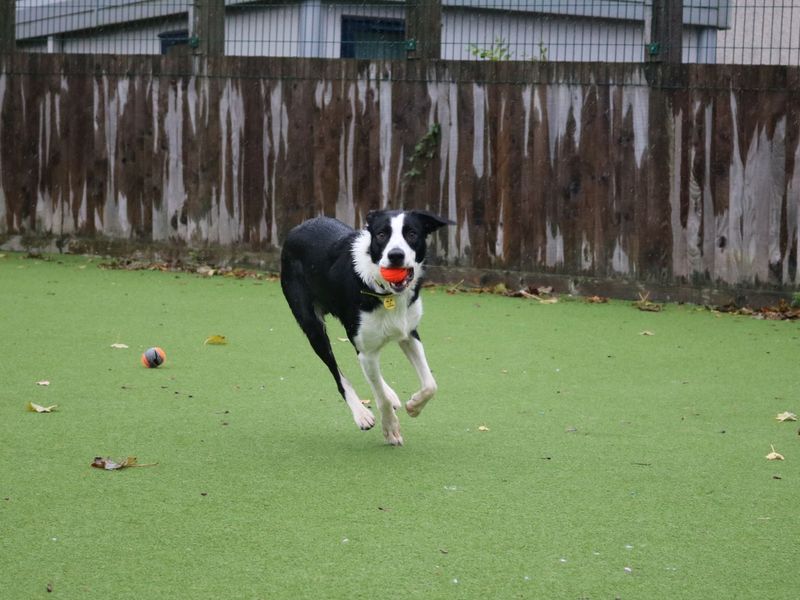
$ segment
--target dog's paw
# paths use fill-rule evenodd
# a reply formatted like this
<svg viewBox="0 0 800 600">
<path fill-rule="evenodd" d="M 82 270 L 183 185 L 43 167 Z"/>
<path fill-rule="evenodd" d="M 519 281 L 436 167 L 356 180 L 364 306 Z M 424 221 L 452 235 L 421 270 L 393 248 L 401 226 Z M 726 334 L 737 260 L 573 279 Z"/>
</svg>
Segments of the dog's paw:
<svg viewBox="0 0 800 600">
<path fill-rule="evenodd" d="M 353 417 L 356 424 L 361 430 L 370 430 L 375 424 L 376 420 L 374 415 L 368 408 L 361 406 L 359 408 L 353 411 Z"/>
<path fill-rule="evenodd" d="M 387 435 L 386 434 L 385 438 L 388 444 L 396 447 L 399 446 L 403 446 L 404 442 L 402 437 L 398 432 L 397 434 Z"/>
<path fill-rule="evenodd" d="M 417 417 L 420 413 L 425 404 L 416 404 L 413 399 L 408 401 L 405 406 L 407 414 L 411 417 Z"/>
<path fill-rule="evenodd" d="M 436 386 L 434 382 L 431 385 L 424 387 L 413 395 L 410 400 L 406 404 L 406 412 L 412 417 L 417 417 L 430 399 L 433 397 L 436 391 Z"/>
<path fill-rule="evenodd" d="M 384 426 L 383 429 L 383 433 L 387 443 L 393 446 L 403 446 L 403 439 L 399 427 L 399 423 L 394 424 L 389 426 L 390 427 Z"/>
</svg>

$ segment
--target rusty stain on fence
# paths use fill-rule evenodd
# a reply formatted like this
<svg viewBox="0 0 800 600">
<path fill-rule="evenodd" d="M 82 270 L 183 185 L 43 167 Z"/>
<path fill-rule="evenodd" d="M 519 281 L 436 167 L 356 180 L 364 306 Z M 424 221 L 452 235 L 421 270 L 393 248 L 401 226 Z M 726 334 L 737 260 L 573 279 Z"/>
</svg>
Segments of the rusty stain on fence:
<svg viewBox="0 0 800 600">
<path fill-rule="evenodd" d="M 360 227 L 368 210 L 381 207 L 427 208 L 450 217 L 458 225 L 439 235 L 434 246 L 436 261 L 458 266 L 675 282 L 706 282 L 739 285 L 798 286 L 798 236 L 800 232 L 800 98 L 797 68 L 684 66 L 684 86 L 649 86 L 645 67 L 636 65 L 547 65 L 416 62 L 411 63 L 224 58 L 208 62 L 205 73 L 194 73 L 176 58 L 17 55 L 3 58 L 0 84 L 0 240 L 19 234 L 109 238 L 190 245 L 236 245 L 256 252 L 278 248 L 288 229 L 304 219 L 324 213 Z M 428 140 L 423 157 L 415 157 L 422 139 Z"/>
</svg>

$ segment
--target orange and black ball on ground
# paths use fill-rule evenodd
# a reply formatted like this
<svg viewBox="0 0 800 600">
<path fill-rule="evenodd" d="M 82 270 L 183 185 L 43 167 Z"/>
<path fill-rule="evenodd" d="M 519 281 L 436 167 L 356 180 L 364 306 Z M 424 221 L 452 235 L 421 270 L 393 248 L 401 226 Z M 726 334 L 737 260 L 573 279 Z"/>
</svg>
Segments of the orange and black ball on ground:
<svg viewBox="0 0 800 600">
<path fill-rule="evenodd" d="M 163 349 L 159 347 L 151 347 L 144 352 L 141 357 L 142 365 L 148 368 L 156 368 L 162 365 L 166 359 L 166 355 Z"/>
</svg>

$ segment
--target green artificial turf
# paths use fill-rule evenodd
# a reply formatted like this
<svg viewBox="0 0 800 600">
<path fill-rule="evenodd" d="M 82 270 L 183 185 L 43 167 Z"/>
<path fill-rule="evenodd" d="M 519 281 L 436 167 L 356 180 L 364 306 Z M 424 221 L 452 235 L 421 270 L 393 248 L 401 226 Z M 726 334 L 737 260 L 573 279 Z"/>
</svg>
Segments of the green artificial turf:
<svg viewBox="0 0 800 600">
<path fill-rule="evenodd" d="M 0 330 L 4 347 L 0 364 L 0 597 L 5 598 L 149 599 L 168 598 L 794 598 L 798 595 L 800 455 L 797 423 L 779 423 L 774 416 L 785 410 L 798 412 L 798 323 L 760 321 L 744 316 L 718 316 L 691 306 L 668 305 L 662 313 L 643 313 L 621 301 L 599 306 L 565 298 L 553 305 L 494 296 L 424 291 L 426 314 L 420 330 L 440 391 L 417 420 L 401 414 L 405 447 L 384 446 L 379 426 L 366 433 L 357 430 L 328 373 L 294 323 L 276 282 L 98 269 L 98 259 L 66 257 L 43 261 L 8 253 L 0 259 Z M 415 391 L 416 377 L 397 347 L 382 355 L 385 378 L 406 399 Z M 365 397 L 368 389 L 339 325 L 329 327 L 341 367 Z M 97 455 L 120 459 L 130 455 L 157 466 L 106 473 L 88 466 Z M 167 364 L 149 371 L 139 364 L 140 352 L 154 344 L 166 349 Z M 59 407 L 52 415 L 26 412 L 30 401 Z M 228 346 L 203 345 L 213 333 L 227 336 Z M 783 463 L 765 460 L 771 444 L 787 458 Z"/>
</svg>

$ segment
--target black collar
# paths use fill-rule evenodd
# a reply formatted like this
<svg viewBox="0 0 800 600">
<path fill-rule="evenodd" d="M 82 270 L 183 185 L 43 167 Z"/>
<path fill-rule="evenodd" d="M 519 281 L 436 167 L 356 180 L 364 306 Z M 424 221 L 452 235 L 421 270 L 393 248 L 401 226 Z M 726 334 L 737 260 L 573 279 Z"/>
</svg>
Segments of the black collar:
<svg viewBox="0 0 800 600">
<path fill-rule="evenodd" d="M 362 289 L 360 292 L 361 294 L 377 298 L 382 300 L 388 297 L 396 295 L 392 292 L 387 292 L 382 294 L 380 293 L 364 290 Z"/>
</svg>

